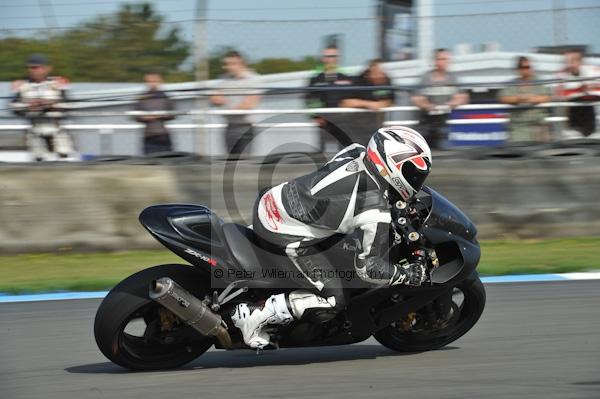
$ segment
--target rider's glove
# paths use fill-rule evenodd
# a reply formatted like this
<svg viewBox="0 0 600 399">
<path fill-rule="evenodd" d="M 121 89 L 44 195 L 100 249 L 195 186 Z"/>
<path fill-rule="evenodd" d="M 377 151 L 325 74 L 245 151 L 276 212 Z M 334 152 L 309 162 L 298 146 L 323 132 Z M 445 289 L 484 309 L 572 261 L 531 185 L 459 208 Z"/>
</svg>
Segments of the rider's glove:
<svg viewBox="0 0 600 399">
<path fill-rule="evenodd" d="M 400 284 L 412 286 L 420 286 L 427 278 L 427 271 L 425 266 L 420 262 L 413 263 L 409 263 L 399 264 L 394 265 L 396 269 L 396 271 L 390 282 L 390 285 L 398 285 Z"/>
</svg>

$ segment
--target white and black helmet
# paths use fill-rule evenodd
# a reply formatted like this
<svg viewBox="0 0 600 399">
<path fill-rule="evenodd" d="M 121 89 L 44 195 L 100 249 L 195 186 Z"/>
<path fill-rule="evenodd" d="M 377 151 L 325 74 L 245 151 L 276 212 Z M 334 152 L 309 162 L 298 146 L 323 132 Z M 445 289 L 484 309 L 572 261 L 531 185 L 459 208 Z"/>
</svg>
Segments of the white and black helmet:
<svg viewBox="0 0 600 399">
<path fill-rule="evenodd" d="M 368 144 L 366 158 L 372 169 L 376 169 L 378 174 L 377 178 L 381 183 L 382 179 L 406 201 L 414 196 L 422 187 L 424 182 L 430 171 L 432 162 L 431 150 L 425 139 L 416 131 L 410 128 L 401 126 L 393 126 L 379 129 L 371 138 Z"/>
</svg>

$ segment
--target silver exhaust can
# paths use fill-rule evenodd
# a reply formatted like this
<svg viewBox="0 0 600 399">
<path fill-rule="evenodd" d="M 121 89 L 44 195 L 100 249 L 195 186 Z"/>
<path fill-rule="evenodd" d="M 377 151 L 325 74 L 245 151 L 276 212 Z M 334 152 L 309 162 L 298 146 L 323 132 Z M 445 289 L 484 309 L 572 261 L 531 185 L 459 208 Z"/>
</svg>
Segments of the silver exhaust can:
<svg viewBox="0 0 600 399">
<path fill-rule="evenodd" d="M 215 336 L 220 342 L 226 348 L 231 346 L 231 338 L 229 334 L 225 323 L 219 314 L 212 312 L 208 306 L 168 277 L 164 277 L 157 280 L 153 280 L 150 285 L 149 292 L 149 297 L 160 304 L 164 307 L 172 312 L 183 321 L 205 336 Z"/>
</svg>

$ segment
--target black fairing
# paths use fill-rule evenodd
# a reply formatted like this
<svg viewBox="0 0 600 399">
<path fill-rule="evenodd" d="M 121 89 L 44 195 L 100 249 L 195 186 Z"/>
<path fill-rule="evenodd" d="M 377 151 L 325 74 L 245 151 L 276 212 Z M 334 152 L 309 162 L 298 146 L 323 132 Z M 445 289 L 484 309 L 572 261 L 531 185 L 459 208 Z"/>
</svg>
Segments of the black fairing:
<svg viewBox="0 0 600 399">
<path fill-rule="evenodd" d="M 223 221 L 208 208 L 203 206 L 183 204 L 167 204 L 148 207 L 141 212 L 139 219 L 141 223 L 155 238 L 169 249 L 187 261 L 196 266 L 200 266 L 204 268 L 227 263 L 227 253 L 225 248 L 222 229 Z"/>
<path fill-rule="evenodd" d="M 320 326 L 312 335 L 305 324 L 299 324 L 298 331 L 290 331 L 288 337 L 284 336 L 280 343 L 284 347 L 349 344 L 367 339 L 376 331 L 383 329 L 391 323 L 420 308 L 451 289 L 456 283 L 476 276 L 475 269 L 479 261 L 480 251 L 476 236 L 477 232 L 472 222 L 454 205 L 432 189 L 424 187 L 419 195 L 425 219 L 420 230 L 425 239 L 425 246 L 434 249 L 441 264 L 431 274 L 432 283 L 417 287 L 400 286 L 356 289 L 349 290 L 349 304 L 343 316 L 345 323 L 331 324 L 332 331 L 323 331 Z M 155 238 L 169 249 L 190 263 L 205 271 L 217 268 L 239 268 L 243 270 L 259 270 L 261 265 L 281 265 L 282 259 L 275 260 L 272 254 L 263 252 L 253 231 L 242 226 L 224 222 L 209 209 L 203 206 L 182 204 L 167 204 L 146 208 L 139 216 L 140 221 Z M 326 245 L 331 248 L 337 266 L 352 268 L 356 249 L 354 241 L 351 237 L 335 236 Z M 266 288 L 260 296 L 282 291 L 273 287 L 260 284 L 249 288 Z M 394 293 L 402 300 L 393 300 Z"/>
<path fill-rule="evenodd" d="M 480 258 L 480 248 L 476 238 L 477 231 L 470 219 L 453 204 L 440 194 L 427 186 L 422 189 L 429 196 L 426 200 L 431 201 L 429 214 L 423 224 L 421 231 L 429 243 L 436 251 L 441 265 L 432 272 L 431 279 L 433 283 L 445 283 L 451 280 L 458 281 L 468 277 L 476 268 Z"/>
</svg>

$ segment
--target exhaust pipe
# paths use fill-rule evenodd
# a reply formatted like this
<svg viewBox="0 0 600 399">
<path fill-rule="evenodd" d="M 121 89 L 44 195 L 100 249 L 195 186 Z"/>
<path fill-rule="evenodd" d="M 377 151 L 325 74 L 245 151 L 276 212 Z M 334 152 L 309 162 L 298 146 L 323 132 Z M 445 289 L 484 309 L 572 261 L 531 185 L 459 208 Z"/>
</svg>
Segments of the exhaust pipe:
<svg viewBox="0 0 600 399">
<path fill-rule="evenodd" d="M 228 348 L 232 346 L 231 338 L 227 330 L 226 325 L 221 316 L 211 311 L 208 306 L 199 299 L 180 286 L 174 281 L 166 276 L 157 280 L 153 280 L 150 285 L 149 294 L 150 298 L 163 306 L 172 312 L 187 324 L 189 325 L 205 336 L 215 336 L 224 347 Z"/>
</svg>

